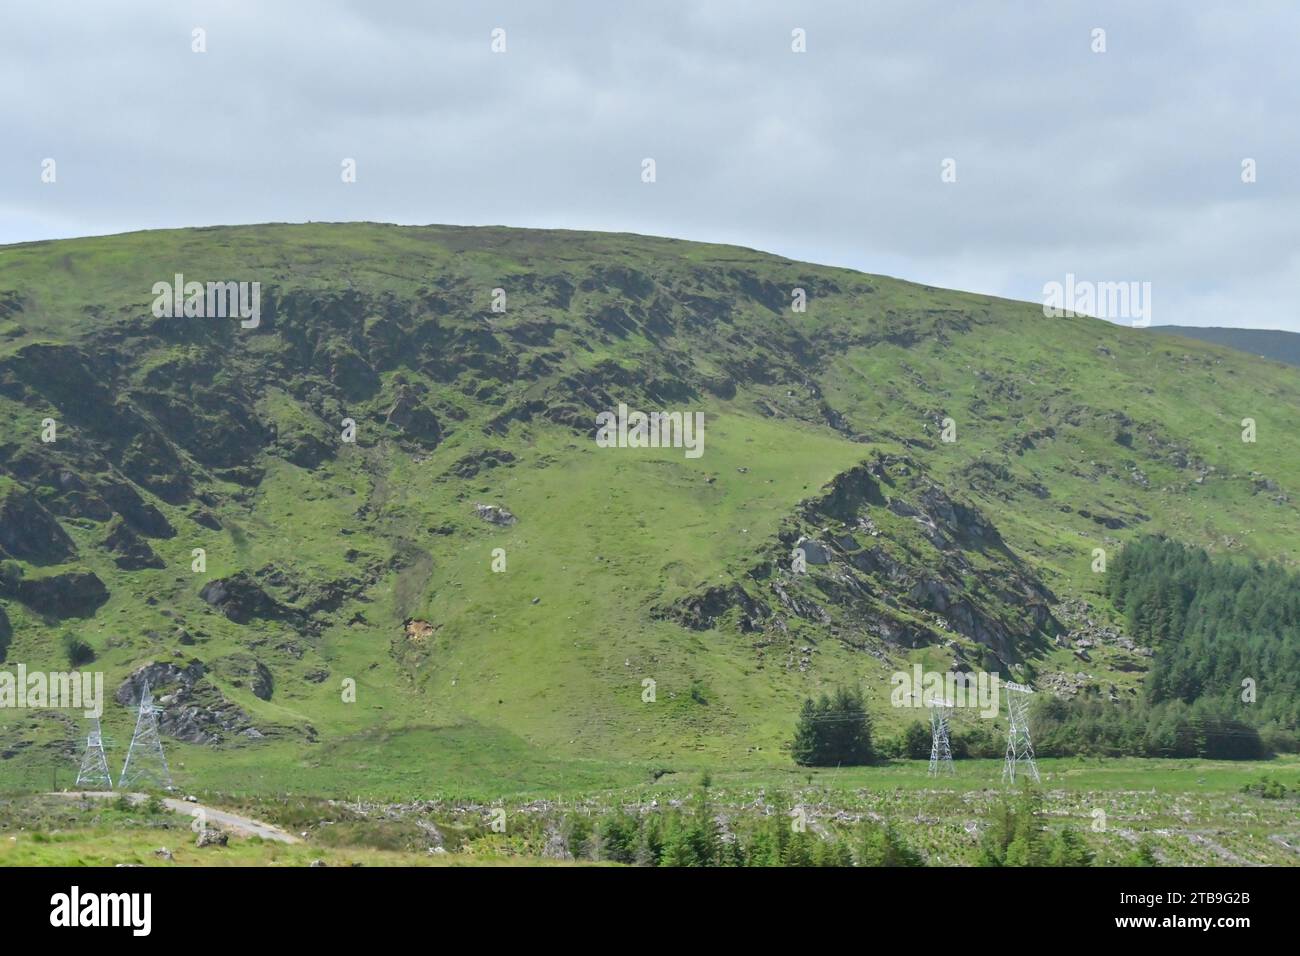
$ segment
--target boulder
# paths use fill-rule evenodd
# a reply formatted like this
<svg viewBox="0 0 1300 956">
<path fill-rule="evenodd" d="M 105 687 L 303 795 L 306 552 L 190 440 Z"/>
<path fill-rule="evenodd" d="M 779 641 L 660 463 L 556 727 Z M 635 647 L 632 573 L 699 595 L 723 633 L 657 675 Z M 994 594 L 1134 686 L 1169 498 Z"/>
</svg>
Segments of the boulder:
<svg viewBox="0 0 1300 956">
<path fill-rule="evenodd" d="M 515 524 L 518 520 L 510 511 L 503 507 L 491 504 L 477 503 L 474 506 L 476 514 L 483 520 L 494 524 L 506 526 Z"/>
<path fill-rule="evenodd" d="M 224 847 L 228 845 L 229 837 L 226 832 L 216 828 L 205 826 L 200 831 L 195 844 L 199 848 L 214 846 Z"/>
<path fill-rule="evenodd" d="M 810 565 L 825 565 L 830 563 L 830 554 L 826 546 L 813 539 L 800 537 L 794 548 L 803 550 L 806 563 Z"/>
</svg>

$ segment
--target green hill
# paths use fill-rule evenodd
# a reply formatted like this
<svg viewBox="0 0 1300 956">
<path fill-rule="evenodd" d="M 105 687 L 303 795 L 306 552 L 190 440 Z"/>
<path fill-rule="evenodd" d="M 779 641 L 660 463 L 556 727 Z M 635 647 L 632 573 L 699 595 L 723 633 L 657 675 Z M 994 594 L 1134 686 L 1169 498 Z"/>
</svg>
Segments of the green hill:
<svg viewBox="0 0 1300 956">
<path fill-rule="evenodd" d="M 1300 364 L 1300 333 L 1277 330 L 1174 326 L 1154 326 L 1149 330 L 1159 333 L 1206 341 L 1295 366 Z"/>
<path fill-rule="evenodd" d="M 0 667 L 67 668 L 64 633 L 88 643 L 108 681 L 107 732 L 129 740 L 132 694 L 146 676 L 163 696 L 165 728 L 180 784 L 332 793 L 526 790 L 621 784 L 664 766 L 780 766 L 802 698 L 843 683 L 862 684 L 881 733 L 904 726 L 920 712 L 889 707 L 889 672 L 912 666 L 985 668 L 1069 695 L 1087 687 L 1134 700 L 1151 652 L 1127 637 L 1093 562 L 1141 534 L 1159 533 L 1221 553 L 1297 562 L 1300 386 L 1295 369 L 1212 345 L 1150 335 L 1088 318 L 1044 318 L 1041 307 L 793 261 L 745 249 L 631 235 L 483 228 L 316 224 L 192 229 L 0 247 L 0 569 Z M 84 721 L 65 712 L 0 709 L 0 773 L 7 784 L 46 785 L 57 766 L 70 784 Z M 237 319 L 155 317 L 153 285 L 180 273 L 188 280 L 260 282 L 261 325 L 243 329 Z M 634 410 L 704 413 L 703 455 L 675 448 L 599 448 L 596 416 L 624 404 Z M 806 574 L 790 568 L 796 546 L 807 558 Z M 56 441 L 42 442 L 44 420 L 57 422 Z M 1256 442 L 1242 441 L 1244 418 L 1254 419 Z"/>
</svg>

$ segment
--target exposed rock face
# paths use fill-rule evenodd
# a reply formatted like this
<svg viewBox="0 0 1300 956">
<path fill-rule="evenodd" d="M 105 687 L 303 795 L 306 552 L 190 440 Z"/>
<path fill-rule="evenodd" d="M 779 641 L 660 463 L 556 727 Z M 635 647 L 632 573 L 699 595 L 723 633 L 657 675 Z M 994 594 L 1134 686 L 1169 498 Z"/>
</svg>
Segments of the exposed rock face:
<svg viewBox="0 0 1300 956">
<path fill-rule="evenodd" d="M 767 617 L 770 613 L 766 607 L 754 599 L 739 584 L 714 586 L 697 595 L 693 595 L 668 607 L 657 609 L 652 613 L 658 618 L 673 620 L 693 630 L 706 630 L 714 626 L 721 617 L 733 608 L 739 608 L 750 621 Z"/>
<path fill-rule="evenodd" d="M 154 506 L 145 501 L 130 484 L 118 482 L 102 484 L 99 489 L 104 500 L 136 530 L 147 537 L 170 539 L 177 533 L 163 514 Z"/>
<path fill-rule="evenodd" d="M 143 430 L 135 433 L 120 456 L 120 463 L 123 473 L 170 504 L 180 504 L 189 499 L 192 484 L 175 449 L 163 436 L 152 430 Z"/>
<path fill-rule="evenodd" d="M 198 524 L 211 530 L 219 531 L 222 530 L 222 526 L 218 518 L 210 512 L 204 509 L 194 509 L 188 516 Z"/>
<path fill-rule="evenodd" d="M 27 577 L 18 582 L 14 592 L 19 601 L 46 617 L 56 619 L 90 616 L 109 599 L 109 592 L 101 580 L 92 572 L 84 570 L 73 570 L 68 572 L 40 577 Z"/>
<path fill-rule="evenodd" d="M 938 485 L 930 485 L 916 498 L 922 512 L 936 533 L 931 536 L 937 545 L 944 540 L 938 529 L 943 529 L 965 550 L 982 551 L 988 548 L 1006 549 L 1000 534 L 978 509 L 955 501 Z"/>
<path fill-rule="evenodd" d="M 28 494 L 15 486 L 0 485 L 0 556 L 6 556 L 39 565 L 59 564 L 72 559 L 76 554 L 75 544 L 46 508 Z"/>
<path fill-rule="evenodd" d="M 480 471 L 511 464 L 516 460 L 513 454 L 504 450 L 486 450 L 461 457 L 449 470 L 450 474 L 458 478 L 467 479 L 476 476 Z"/>
<path fill-rule="evenodd" d="M 824 565 L 830 562 L 830 552 L 826 547 L 816 540 L 801 536 L 795 544 L 795 549 L 803 551 L 806 564 L 811 565 Z"/>
<path fill-rule="evenodd" d="M 314 469 L 329 457 L 332 452 L 331 447 L 313 434 L 299 431 L 283 436 L 277 440 L 275 447 L 284 458 L 294 464 L 307 469 Z"/>
<path fill-rule="evenodd" d="M 807 669 L 811 658 L 796 649 L 788 628 L 792 620 L 827 628 L 848 645 L 874 652 L 882 645 L 913 647 L 941 642 L 943 628 L 988 647 L 997 660 L 1009 663 L 1017 658 L 1019 640 L 1060 630 L 1048 605 L 1051 594 L 1007 548 L 995 527 L 974 506 L 955 500 L 923 475 L 918 465 L 909 459 L 885 456 L 843 472 L 817 497 L 804 502 L 774 543 L 767 545 L 748 578 L 767 584 L 767 593 L 756 594 L 742 584 L 716 585 L 652 613 L 697 630 L 714 628 L 734 609 L 739 631 L 766 633 L 760 648 L 779 638 L 791 644 L 787 665 Z M 879 535 L 871 509 L 884 509 L 915 524 L 915 535 L 863 549 L 851 531 Z M 995 563 L 997 572 L 979 571 L 969 555 Z M 794 549 L 802 549 L 807 573 L 800 573 L 791 557 Z M 818 536 L 802 533 L 808 523 Z"/>
<path fill-rule="evenodd" d="M 247 624 L 256 619 L 282 621 L 298 629 L 304 629 L 311 623 L 304 612 L 280 603 L 273 598 L 246 572 L 239 572 L 229 577 L 208 582 L 200 591 L 200 597 L 235 623 Z"/>
<path fill-rule="evenodd" d="M 428 448 L 436 447 L 442 439 L 442 427 L 434 413 L 422 403 L 410 386 L 400 386 L 394 405 L 386 413 L 386 423 L 400 428 L 404 436 Z"/>
<path fill-rule="evenodd" d="M 835 477 L 828 487 L 825 495 L 816 502 L 816 510 L 820 513 L 843 522 L 849 522 L 856 518 L 866 505 L 877 506 L 885 504 L 880 481 L 885 474 L 883 465 L 878 461 L 867 464 L 857 465 Z"/>
<path fill-rule="evenodd" d="M 263 700 L 270 700 L 274 689 L 274 681 L 270 670 L 252 655 L 246 654 L 234 654 L 211 662 L 211 671 L 234 687 L 248 686 L 255 696 Z"/>
<path fill-rule="evenodd" d="M 326 367 L 329 380 L 350 400 L 358 401 L 368 398 L 378 390 L 381 382 L 373 367 L 348 343 L 331 339 L 320 351 L 318 358 Z"/>
<path fill-rule="evenodd" d="M 123 521 L 119 519 L 113 523 L 108 534 L 103 543 L 105 548 L 117 555 L 113 562 L 122 570 L 139 570 L 145 568 L 163 568 L 166 564 L 154 552 L 150 546 L 143 540 Z"/>
<path fill-rule="evenodd" d="M 113 698 L 119 703 L 128 706 L 135 704 L 139 700 L 146 682 L 156 696 L 159 689 L 179 682 L 190 687 L 205 674 L 204 664 L 197 660 L 193 660 L 184 668 L 169 662 L 153 662 L 137 668 L 119 687 Z"/>
<path fill-rule="evenodd" d="M 491 504 L 477 503 L 474 505 L 477 516 L 490 523 L 506 526 L 515 524 L 518 520 L 510 511 L 503 507 Z"/>
<path fill-rule="evenodd" d="M 192 660 L 184 667 L 168 662 L 154 662 L 141 666 L 126 679 L 115 694 L 115 700 L 126 707 L 138 703 L 145 683 L 149 684 L 156 703 L 162 708 L 158 726 L 162 732 L 177 739 L 193 743 L 219 743 L 228 736 L 237 735 L 259 738 L 264 735 L 253 724 L 249 715 L 223 695 L 206 677 L 206 669 L 202 661 Z"/>
</svg>

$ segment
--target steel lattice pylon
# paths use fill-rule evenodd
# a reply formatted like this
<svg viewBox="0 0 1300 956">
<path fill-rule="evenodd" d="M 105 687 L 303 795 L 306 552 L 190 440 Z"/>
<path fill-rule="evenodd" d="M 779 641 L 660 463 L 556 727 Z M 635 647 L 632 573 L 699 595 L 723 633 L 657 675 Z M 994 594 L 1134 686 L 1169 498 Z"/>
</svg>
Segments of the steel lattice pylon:
<svg viewBox="0 0 1300 956">
<path fill-rule="evenodd" d="M 1035 759 L 1028 723 L 1028 696 L 1035 692 L 1030 687 L 1016 683 L 1002 682 L 1008 702 L 1009 728 L 1008 741 L 1002 779 L 1014 785 L 1017 764 L 1024 764 L 1035 782 L 1041 782 Z"/>
<path fill-rule="evenodd" d="M 945 699 L 932 699 L 929 703 L 932 734 L 932 745 L 928 773 L 933 777 L 943 772 L 955 774 L 950 745 L 949 727 L 953 704 Z"/>
<path fill-rule="evenodd" d="M 87 747 L 84 751 L 78 776 L 75 784 L 77 788 L 101 787 L 108 790 L 113 790 L 113 784 L 104 749 L 104 742 L 99 719 L 95 718 L 93 726 L 87 737 Z"/>
<path fill-rule="evenodd" d="M 157 716 L 161 709 L 154 704 L 149 685 L 145 683 L 141 692 L 137 723 L 119 781 L 119 788 L 126 789 L 143 781 L 152 781 L 163 789 L 172 789 L 172 779 L 166 762 L 158 729 Z"/>
</svg>

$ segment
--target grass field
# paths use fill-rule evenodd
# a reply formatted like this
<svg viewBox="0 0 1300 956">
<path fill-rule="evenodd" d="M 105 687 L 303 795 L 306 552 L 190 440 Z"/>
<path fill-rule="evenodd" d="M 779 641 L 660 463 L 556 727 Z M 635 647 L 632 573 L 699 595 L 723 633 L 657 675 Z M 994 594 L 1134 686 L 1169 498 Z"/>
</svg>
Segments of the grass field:
<svg viewBox="0 0 1300 956">
<path fill-rule="evenodd" d="M 980 835 L 1002 800 L 1001 761 L 958 761 L 954 778 L 930 778 L 924 761 L 894 761 L 878 767 L 807 771 L 725 769 L 714 772 L 683 769 L 622 787 L 590 789 L 578 784 L 475 801 L 437 794 L 393 804 L 358 795 L 347 801 L 233 792 L 199 792 L 201 802 L 276 824 L 304 838 L 293 846 L 233 835 L 227 847 L 197 847 L 187 818 L 89 801 L 16 794 L 0 797 L 0 865 L 306 865 L 317 860 L 329 865 L 564 863 L 564 852 L 544 854 L 538 834 L 559 833 L 573 815 L 596 820 L 616 810 L 648 815 L 690 805 L 707 773 L 710 804 L 728 827 L 768 816 L 774 806 L 801 809 L 813 834 L 840 832 L 862 819 L 889 823 L 932 865 L 972 865 L 976 860 Z M 1046 831 L 1069 828 L 1080 832 L 1099 865 L 1118 865 L 1141 841 L 1163 866 L 1300 865 L 1300 758 L 1261 762 L 1221 762 L 1197 760 L 1045 760 L 1040 763 Z M 1287 796 L 1270 800 L 1242 788 L 1266 778 L 1287 789 Z M 492 813 L 500 809 L 502 833 L 491 828 Z"/>
</svg>

